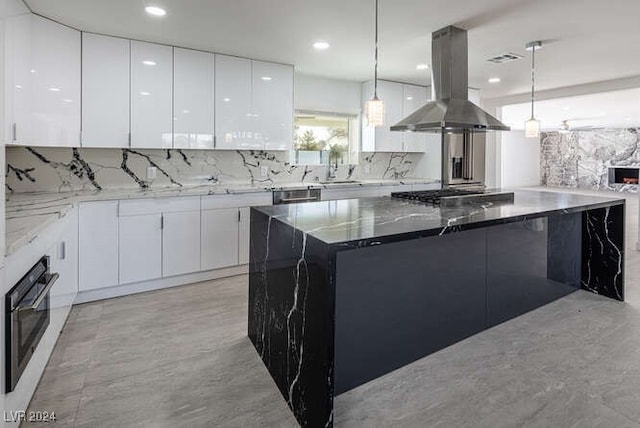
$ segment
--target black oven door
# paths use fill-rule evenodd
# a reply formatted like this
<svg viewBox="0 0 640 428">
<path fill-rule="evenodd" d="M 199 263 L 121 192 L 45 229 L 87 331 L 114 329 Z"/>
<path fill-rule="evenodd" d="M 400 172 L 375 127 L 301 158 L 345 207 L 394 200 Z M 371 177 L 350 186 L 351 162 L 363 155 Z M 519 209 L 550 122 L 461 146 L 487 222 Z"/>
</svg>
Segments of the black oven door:
<svg viewBox="0 0 640 428">
<path fill-rule="evenodd" d="M 7 296 L 6 307 L 7 312 L 6 327 L 6 392 L 11 392 L 15 387 L 49 324 L 50 318 L 50 302 L 49 293 L 58 277 L 58 273 L 50 274 L 48 270 L 48 260 L 41 260 L 23 279 Z"/>
</svg>

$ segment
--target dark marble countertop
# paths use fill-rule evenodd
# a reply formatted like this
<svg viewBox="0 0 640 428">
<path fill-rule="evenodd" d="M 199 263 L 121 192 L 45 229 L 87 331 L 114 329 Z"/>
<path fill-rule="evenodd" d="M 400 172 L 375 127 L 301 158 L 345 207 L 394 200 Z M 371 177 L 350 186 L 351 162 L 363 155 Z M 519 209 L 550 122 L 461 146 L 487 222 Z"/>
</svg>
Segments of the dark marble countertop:
<svg viewBox="0 0 640 428">
<path fill-rule="evenodd" d="M 372 245 L 377 241 L 397 240 L 417 236 L 432 236 L 491 225 L 541 217 L 554 213 L 566 213 L 582 211 L 624 203 L 625 199 L 605 196 L 594 196 L 533 190 L 514 190 L 515 195 L 514 202 L 497 204 L 487 203 L 445 208 L 422 203 L 395 199 L 389 197 L 367 198 L 260 207 L 256 209 L 272 217 L 328 244 L 354 243 L 361 241 L 363 245 Z"/>
</svg>

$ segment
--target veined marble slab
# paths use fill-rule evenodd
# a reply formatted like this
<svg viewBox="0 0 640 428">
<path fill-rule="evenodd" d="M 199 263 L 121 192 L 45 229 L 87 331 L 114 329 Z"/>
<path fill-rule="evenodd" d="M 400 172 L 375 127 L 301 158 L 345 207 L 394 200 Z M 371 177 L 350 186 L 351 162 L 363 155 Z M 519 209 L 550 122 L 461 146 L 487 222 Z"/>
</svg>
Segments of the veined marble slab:
<svg viewBox="0 0 640 428">
<path fill-rule="evenodd" d="M 282 189 L 295 189 L 318 188 L 322 189 L 373 186 L 388 186 L 404 184 L 430 184 L 437 181 L 427 179 L 409 178 L 401 180 L 364 180 L 353 183 L 332 183 L 328 184 L 295 182 L 287 183 L 252 185 L 246 182 L 236 183 L 216 184 L 146 189 L 137 188 L 102 190 L 81 190 L 69 192 L 29 192 L 8 194 L 6 206 L 6 255 L 12 254 L 29 242 L 43 230 L 63 216 L 78 202 L 87 201 L 112 200 L 185 196 L 193 196 L 216 195 L 269 192 Z"/>
</svg>

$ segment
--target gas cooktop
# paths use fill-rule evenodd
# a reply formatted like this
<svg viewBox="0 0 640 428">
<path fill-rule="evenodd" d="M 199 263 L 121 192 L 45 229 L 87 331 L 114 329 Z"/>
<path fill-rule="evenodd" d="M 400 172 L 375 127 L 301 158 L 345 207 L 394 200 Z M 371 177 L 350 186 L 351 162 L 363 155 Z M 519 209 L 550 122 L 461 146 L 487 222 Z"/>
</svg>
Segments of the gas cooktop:
<svg viewBox="0 0 640 428">
<path fill-rule="evenodd" d="M 409 192 L 396 192 L 391 194 L 391 197 L 396 198 L 442 206 L 446 207 L 451 206 L 457 206 L 469 203 L 514 203 L 514 192 L 487 192 L 480 190 L 456 189 L 441 189 L 436 190 Z"/>
</svg>

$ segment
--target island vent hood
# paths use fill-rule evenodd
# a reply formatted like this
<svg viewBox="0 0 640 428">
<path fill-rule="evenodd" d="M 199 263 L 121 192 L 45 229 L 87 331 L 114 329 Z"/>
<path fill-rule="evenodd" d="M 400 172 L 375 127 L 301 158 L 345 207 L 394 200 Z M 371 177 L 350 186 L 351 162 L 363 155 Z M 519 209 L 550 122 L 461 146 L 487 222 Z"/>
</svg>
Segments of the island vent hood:
<svg viewBox="0 0 640 428">
<path fill-rule="evenodd" d="M 390 127 L 391 131 L 442 132 L 457 133 L 467 131 L 482 132 L 492 130 L 510 130 L 510 128 L 468 100 L 468 52 L 467 31 L 453 26 L 449 26 L 432 33 L 432 83 L 435 94 L 435 101 L 429 102 L 401 121 Z"/>
</svg>

